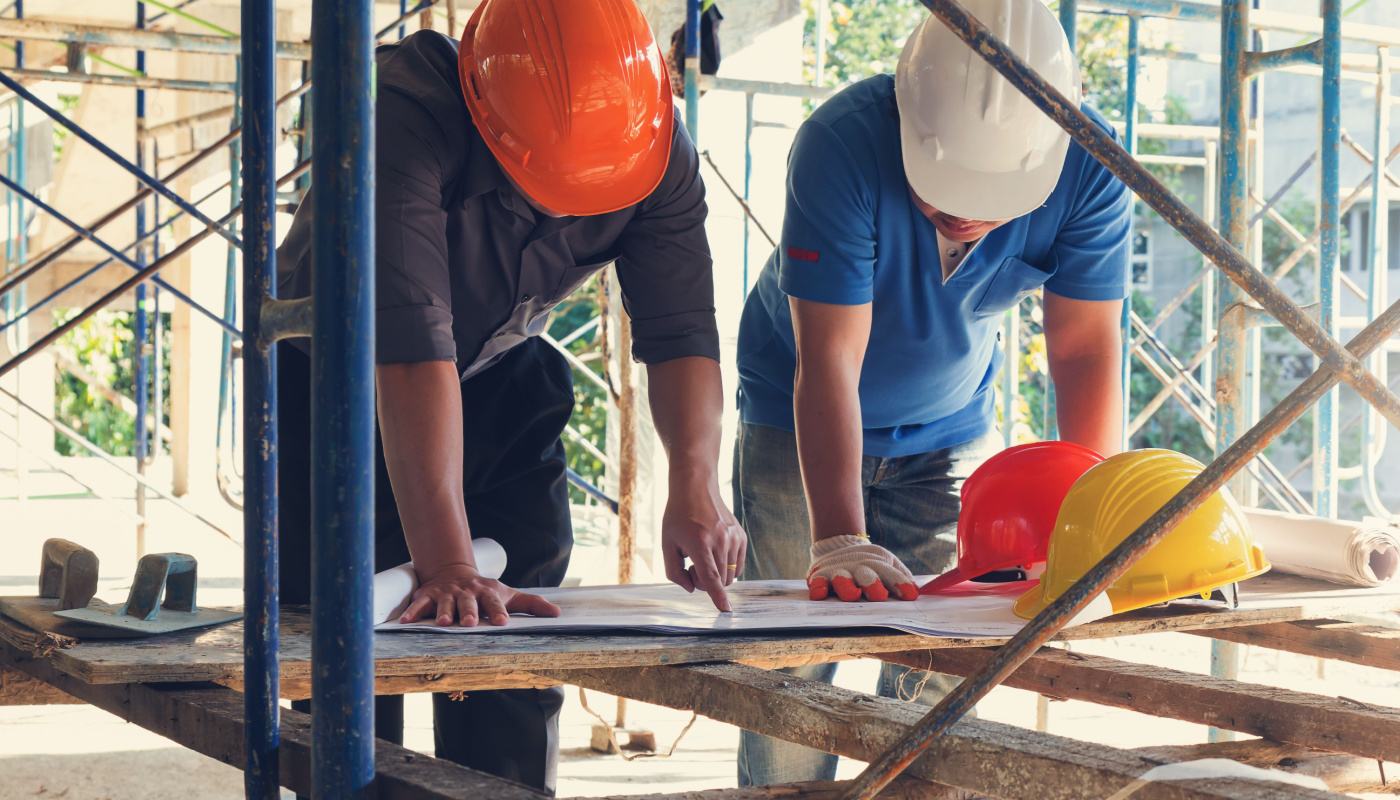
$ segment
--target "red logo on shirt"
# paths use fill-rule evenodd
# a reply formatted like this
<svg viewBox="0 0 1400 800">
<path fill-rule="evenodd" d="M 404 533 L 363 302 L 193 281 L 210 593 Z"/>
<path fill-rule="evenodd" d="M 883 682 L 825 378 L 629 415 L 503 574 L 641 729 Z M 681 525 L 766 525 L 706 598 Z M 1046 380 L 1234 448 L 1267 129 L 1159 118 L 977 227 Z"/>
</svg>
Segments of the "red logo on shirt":
<svg viewBox="0 0 1400 800">
<path fill-rule="evenodd" d="M 817 251 L 812 251 L 790 246 L 786 250 L 788 258 L 812 262 L 818 261 L 819 255 Z"/>
</svg>

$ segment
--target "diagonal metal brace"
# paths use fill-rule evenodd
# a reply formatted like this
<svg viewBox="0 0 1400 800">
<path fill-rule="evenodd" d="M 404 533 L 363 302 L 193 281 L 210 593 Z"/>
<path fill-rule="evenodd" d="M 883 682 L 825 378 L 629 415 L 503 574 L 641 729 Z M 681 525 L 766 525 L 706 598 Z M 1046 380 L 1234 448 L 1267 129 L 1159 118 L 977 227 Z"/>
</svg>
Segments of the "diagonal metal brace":
<svg viewBox="0 0 1400 800">
<path fill-rule="evenodd" d="M 58 124 L 77 136 L 104 156 L 214 232 L 241 249 L 242 245 L 240 237 L 226 230 L 217 222 L 196 208 L 163 182 L 135 165 L 83 128 L 33 94 L 16 80 L 0 72 L 0 84 L 31 104 L 50 117 Z"/>
<path fill-rule="evenodd" d="M 1394 426 L 1400 430 L 1400 399 L 1366 369 L 1364 364 L 1344 348 L 1226 240 L 1186 206 L 1116 141 L 1026 64 L 956 0 L 920 0 L 946 25 L 1085 149 L 1132 190 L 1281 323 L 1294 336 L 1380 412 Z"/>
</svg>

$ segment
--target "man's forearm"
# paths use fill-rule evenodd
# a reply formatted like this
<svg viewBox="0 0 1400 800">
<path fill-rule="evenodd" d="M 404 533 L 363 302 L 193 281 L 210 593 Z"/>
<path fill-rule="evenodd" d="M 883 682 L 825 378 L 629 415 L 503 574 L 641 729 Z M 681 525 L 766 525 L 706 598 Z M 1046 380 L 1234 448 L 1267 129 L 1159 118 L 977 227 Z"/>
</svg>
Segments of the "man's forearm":
<svg viewBox="0 0 1400 800">
<path fill-rule="evenodd" d="M 865 533 L 864 501 L 861 478 L 863 447 L 862 419 L 858 389 L 859 373 L 832 364 L 816 367 L 799 364 L 795 382 L 794 410 L 799 458 L 814 540 L 843 535 L 861 535 Z"/>
<path fill-rule="evenodd" d="M 430 362 L 380 365 L 377 369 L 379 423 L 386 461 L 408 547 L 420 577 L 426 580 L 453 564 L 475 566 L 464 504 L 462 475 L 463 449 L 461 397 L 458 376 L 453 362 Z"/>
<path fill-rule="evenodd" d="M 648 366 L 649 395 L 654 425 L 668 456 L 672 483 L 679 481 L 716 481 L 720 448 L 723 401 L 722 379 L 718 362 L 706 357 L 684 357 Z"/>
<path fill-rule="evenodd" d="M 1056 401 L 1057 419 L 1061 439 L 1086 446 L 1107 457 L 1121 452 L 1124 410 L 1120 350 L 1116 350 L 1054 361 L 1050 365 L 1057 396 Z"/>
</svg>

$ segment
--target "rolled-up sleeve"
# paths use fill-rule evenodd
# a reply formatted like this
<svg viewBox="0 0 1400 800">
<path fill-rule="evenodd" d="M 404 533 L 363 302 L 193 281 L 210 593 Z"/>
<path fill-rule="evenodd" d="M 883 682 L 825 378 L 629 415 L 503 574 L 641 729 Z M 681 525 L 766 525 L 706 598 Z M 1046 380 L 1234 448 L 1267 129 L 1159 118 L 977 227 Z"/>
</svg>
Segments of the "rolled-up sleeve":
<svg viewBox="0 0 1400 800">
<path fill-rule="evenodd" d="M 394 363 L 455 360 L 446 226 L 447 214 L 443 204 L 443 187 L 452 154 L 441 126 L 420 103 L 394 91 L 381 91 L 376 110 L 376 305 L 377 363 Z"/>
<path fill-rule="evenodd" d="M 698 173 L 698 156 L 682 125 L 675 125 L 670 162 L 661 183 L 640 206 L 619 237 L 617 268 L 624 304 L 632 320 L 633 358 L 644 363 L 652 364 L 689 356 L 704 356 L 719 361 L 719 340 L 715 315 L 712 263 L 705 227 L 707 212 L 704 187 Z"/>
</svg>

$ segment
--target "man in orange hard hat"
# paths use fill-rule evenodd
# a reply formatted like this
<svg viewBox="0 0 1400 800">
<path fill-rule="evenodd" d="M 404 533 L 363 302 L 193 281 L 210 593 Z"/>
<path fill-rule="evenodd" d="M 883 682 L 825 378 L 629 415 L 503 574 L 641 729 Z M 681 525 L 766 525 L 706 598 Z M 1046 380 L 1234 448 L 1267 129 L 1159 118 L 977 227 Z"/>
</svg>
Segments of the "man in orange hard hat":
<svg viewBox="0 0 1400 800">
<path fill-rule="evenodd" d="M 573 545 L 562 434 L 574 404 L 570 365 L 540 338 L 553 308 L 612 261 L 633 326 L 633 357 L 648 365 L 654 424 L 668 452 L 670 494 L 661 529 L 666 577 L 688 590 L 701 589 L 727 611 L 726 591 L 745 559 L 746 537 L 721 498 L 716 476 L 723 402 L 704 196 L 695 148 L 674 117 L 666 69 L 649 27 L 632 0 L 484 0 L 457 41 L 427 30 L 377 52 L 376 208 L 378 452 L 376 561 L 381 570 L 412 559 L 421 583 L 402 619 L 466 625 L 506 625 L 509 612 L 556 616 L 558 608 L 521 588 L 559 586 Z M 434 696 L 437 755 L 466 765 L 552 791 L 562 691 L 553 688 L 470 693 L 463 701 Z M 283 345 L 279 364 L 283 599 L 290 603 L 309 601 L 309 360 L 302 350 Z M 311 293 L 309 196 L 279 250 L 279 295 L 297 298 Z M 477 573 L 471 537 L 491 537 L 507 550 L 508 566 L 500 582 Z M 403 706 L 385 702 L 376 708 L 383 735 L 392 736 Z"/>
</svg>

